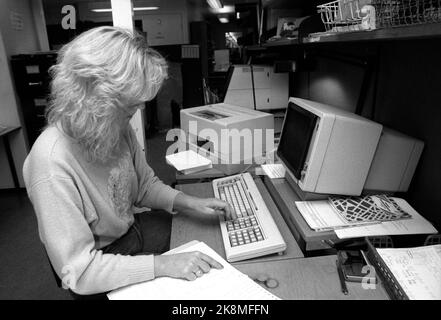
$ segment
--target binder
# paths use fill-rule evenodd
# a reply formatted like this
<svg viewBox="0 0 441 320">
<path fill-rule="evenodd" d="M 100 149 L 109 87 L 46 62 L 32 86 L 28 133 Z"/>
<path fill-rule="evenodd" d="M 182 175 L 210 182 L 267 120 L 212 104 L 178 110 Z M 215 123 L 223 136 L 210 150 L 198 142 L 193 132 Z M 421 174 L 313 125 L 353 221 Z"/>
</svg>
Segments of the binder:
<svg viewBox="0 0 441 320">
<path fill-rule="evenodd" d="M 374 266 L 377 274 L 381 280 L 384 288 L 392 300 L 410 300 L 410 298 L 406 292 L 380 254 L 368 238 L 366 238 L 367 246 L 367 250 L 366 255 L 368 259 L 372 266 Z M 423 246 L 414 248 L 403 248 L 403 250 L 410 250 L 410 252 L 416 252 L 422 248 L 427 246 L 429 251 L 433 249 L 428 246 L 430 242 L 426 240 L 425 244 Z M 413 295 L 414 299 L 422 299 L 415 295 L 415 291 L 409 287 L 409 292 Z M 440 244 L 441 240 L 441 235 L 430 236 L 432 237 L 436 237 L 436 243 Z M 397 266 L 395 263 L 395 269 L 397 272 Z M 384 248 L 381 250 L 390 250 Z M 439 260 L 437 260 L 438 264 L 439 266 Z M 405 271 L 405 269 L 399 271 Z M 437 279 L 439 282 L 439 276 Z M 428 284 L 427 280 L 425 283 Z"/>
<path fill-rule="evenodd" d="M 374 267 L 381 280 L 382 284 L 389 296 L 393 300 L 409 300 L 409 298 L 395 277 L 370 241 L 367 239 L 368 250 L 366 255 L 369 261 Z"/>
</svg>

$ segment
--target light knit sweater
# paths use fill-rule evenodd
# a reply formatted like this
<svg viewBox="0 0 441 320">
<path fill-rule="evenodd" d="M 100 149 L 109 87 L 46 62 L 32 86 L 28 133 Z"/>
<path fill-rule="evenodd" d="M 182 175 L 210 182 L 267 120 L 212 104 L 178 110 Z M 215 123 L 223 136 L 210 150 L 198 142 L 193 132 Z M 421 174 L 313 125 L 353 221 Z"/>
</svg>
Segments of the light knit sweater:
<svg viewBox="0 0 441 320">
<path fill-rule="evenodd" d="M 141 208 L 163 209 L 172 212 L 174 199 L 179 192 L 161 182 L 150 168 L 131 128 L 124 137 L 119 158 L 105 165 L 93 163 L 86 160 L 84 152 L 76 142 L 55 125 L 48 128 L 39 136 L 25 162 L 23 170 L 26 188 L 36 213 L 40 238 L 44 245 L 51 262 L 57 274 L 70 289 L 79 294 L 92 294 L 111 290 L 134 283 L 154 279 L 154 255 L 127 256 L 110 254 L 104 254 L 100 249 L 125 234 L 134 222 L 134 215 Z"/>
</svg>

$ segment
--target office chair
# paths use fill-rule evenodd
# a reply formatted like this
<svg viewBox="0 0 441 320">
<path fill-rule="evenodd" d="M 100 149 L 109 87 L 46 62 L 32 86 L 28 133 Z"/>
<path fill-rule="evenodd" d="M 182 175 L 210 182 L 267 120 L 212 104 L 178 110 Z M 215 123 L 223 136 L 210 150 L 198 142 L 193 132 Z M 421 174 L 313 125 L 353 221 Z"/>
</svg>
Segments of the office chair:
<svg viewBox="0 0 441 320">
<path fill-rule="evenodd" d="M 204 78 L 202 78 L 203 90 L 204 104 L 206 105 L 211 104 L 215 104 L 220 102 L 219 98 L 210 88 L 207 83 L 207 80 Z"/>
</svg>

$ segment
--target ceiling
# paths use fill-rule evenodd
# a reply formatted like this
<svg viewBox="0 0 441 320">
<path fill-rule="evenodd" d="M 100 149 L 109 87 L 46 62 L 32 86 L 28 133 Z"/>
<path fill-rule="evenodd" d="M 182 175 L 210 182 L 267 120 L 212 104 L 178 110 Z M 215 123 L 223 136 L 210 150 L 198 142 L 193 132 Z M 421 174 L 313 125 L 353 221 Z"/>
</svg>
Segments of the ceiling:
<svg viewBox="0 0 441 320">
<path fill-rule="evenodd" d="M 217 21 L 218 15 L 210 9 L 206 1 L 207 0 L 133 0 L 134 3 L 139 2 L 143 2 L 157 6 L 161 7 L 161 2 L 163 2 L 165 7 L 174 6 L 173 3 L 179 3 L 182 7 L 182 2 L 186 2 L 190 4 L 194 9 L 194 7 L 202 9 L 203 14 L 207 20 L 213 20 Z M 59 8 L 64 5 L 79 3 L 94 3 L 92 2 L 110 3 L 110 0 L 42 0 L 46 8 L 51 7 Z M 259 2 L 259 0 L 221 0 L 224 6 L 244 5 L 249 4 L 255 4 Z M 233 12 L 229 14 L 223 14 L 220 16 L 231 16 L 235 14 Z"/>
</svg>

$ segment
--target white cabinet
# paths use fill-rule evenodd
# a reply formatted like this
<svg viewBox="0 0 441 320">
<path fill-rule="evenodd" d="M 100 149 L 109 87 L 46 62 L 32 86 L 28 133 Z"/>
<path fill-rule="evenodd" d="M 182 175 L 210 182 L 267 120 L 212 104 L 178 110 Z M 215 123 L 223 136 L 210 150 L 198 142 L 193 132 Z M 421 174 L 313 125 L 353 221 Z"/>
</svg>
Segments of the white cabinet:
<svg viewBox="0 0 441 320">
<path fill-rule="evenodd" d="M 273 66 L 263 66 L 253 65 L 251 73 L 251 67 L 247 65 L 235 65 L 227 90 L 224 102 L 230 104 L 236 105 L 249 108 L 254 108 L 254 98 L 256 103 L 256 109 L 260 110 L 279 109 L 287 108 L 288 100 L 288 80 L 288 73 L 273 73 Z M 254 88 L 255 98 L 253 95 L 253 81 L 254 83 Z"/>
<path fill-rule="evenodd" d="M 143 23 L 143 31 L 147 33 L 147 37 L 149 45 L 152 46 L 164 45 L 181 44 L 185 43 L 184 36 L 184 29 L 183 18 L 181 13 L 172 13 L 168 14 L 144 15 L 142 19 Z"/>
</svg>

